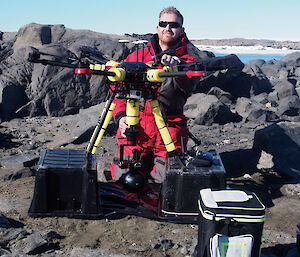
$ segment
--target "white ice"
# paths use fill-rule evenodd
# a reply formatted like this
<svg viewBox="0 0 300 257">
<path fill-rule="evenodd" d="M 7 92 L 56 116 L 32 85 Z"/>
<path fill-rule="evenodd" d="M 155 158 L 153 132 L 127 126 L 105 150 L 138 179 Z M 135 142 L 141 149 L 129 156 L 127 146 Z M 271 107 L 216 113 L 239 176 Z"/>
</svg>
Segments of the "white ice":
<svg viewBox="0 0 300 257">
<path fill-rule="evenodd" d="M 195 46 L 201 50 L 203 50 L 210 51 L 214 53 L 225 54 L 275 54 L 284 55 L 289 54 L 295 52 L 300 52 L 300 50 L 294 50 L 283 47 L 279 49 L 270 47 L 265 47 L 260 45 L 250 46 L 230 46 L 226 45 L 222 46 L 200 45 L 197 45 Z"/>
</svg>

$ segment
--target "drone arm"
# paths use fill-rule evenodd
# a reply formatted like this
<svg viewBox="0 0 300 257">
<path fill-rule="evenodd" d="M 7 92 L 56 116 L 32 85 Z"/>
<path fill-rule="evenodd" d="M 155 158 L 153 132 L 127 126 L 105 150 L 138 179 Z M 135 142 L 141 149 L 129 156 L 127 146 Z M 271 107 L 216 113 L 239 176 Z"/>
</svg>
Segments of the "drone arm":
<svg viewBox="0 0 300 257">
<path fill-rule="evenodd" d="M 44 65 L 49 65 L 62 67 L 73 68 L 77 68 L 77 66 L 73 64 L 66 63 L 54 61 L 43 59 L 38 58 L 36 59 L 29 60 L 31 59 L 28 60 L 34 63 L 40 63 Z"/>
</svg>

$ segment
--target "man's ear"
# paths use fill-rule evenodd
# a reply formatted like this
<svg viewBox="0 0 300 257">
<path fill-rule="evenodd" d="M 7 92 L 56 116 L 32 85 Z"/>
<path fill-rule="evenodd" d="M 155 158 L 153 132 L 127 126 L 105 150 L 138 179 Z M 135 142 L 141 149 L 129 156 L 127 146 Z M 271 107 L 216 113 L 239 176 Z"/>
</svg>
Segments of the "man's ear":
<svg viewBox="0 0 300 257">
<path fill-rule="evenodd" d="M 185 28 L 183 27 L 182 27 L 182 34 L 183 36 L 185 32 Z"/>
</svg>

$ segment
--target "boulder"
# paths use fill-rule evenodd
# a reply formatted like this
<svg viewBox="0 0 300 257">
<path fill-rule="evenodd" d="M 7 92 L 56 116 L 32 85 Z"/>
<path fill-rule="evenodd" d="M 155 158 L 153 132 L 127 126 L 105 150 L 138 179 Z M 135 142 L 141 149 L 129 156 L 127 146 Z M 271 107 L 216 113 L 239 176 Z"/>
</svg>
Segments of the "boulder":
<svg viewBox="0 0 300 257">
<path fill-rule="evenodd" d="M 217 87 L 212 87 L 208 92 L 207 94 L 210 95 L 215 95 L 222 103 L 227 104 L 232 104 L 233 100 L 233 96 L 229 93 L 224 91 L 221 89 Z"/>
<path fill-rule="evenodd" d="M 278 118 L 274 110 L 271 109 L 262 104 L 257 102 L 252 99 L 241 97 L 242 98 L 238 98 L 236 104 L 235 108 L 236 112 L 240 115 L 247 121 L 257 121 L 266 122 L 273 121 L 277 118 Z"/>
<path fill-rule="evenodd" d="M 273 60 L 269 60 L 271 61 L 266 62 L 262 65 L 260 67 L 261 71 L 269 80 L 273 80 L 274 79 L 279 78 L 279 74 L 284 68 L 284 67 L 280 61 Z"/>
<path fill-rule="evenodd" d="M 236 98 L 241 97 L 245 97 L 249 98 L 263 93 L 268 93 L 272 91 L 272 86 L 270 82 L 266 76 L 261 72 L 259 67 L 255 67 L 255 69 L 251 67 L 250 68 L 248 63 L 247 63 L 244 68 L 241 74 L 229 83 L 226 86 L 226 88 L 222 87 L 223 90 L 230 93 Z"/>
<path fill-rule="evenodd" d="M 280 82 L 274 87 L 274 91 L 277 93 L 278 101 L 278 102 L 282 99 L 286 97 L 291 96 L 296 94 L 295 88 L 293 84 L 286 80 L 284 80 Z"/>
<path fill-rule="evenodd" d="M 49 25 L 42 25 L 34 23 L 31 23 L 20 28 L 17 34 L 17 38 L 15 43 L 14 44 L 13 49 L 16 50 L 20 48 L 23 48 L 27 46 L 31 46 L 38 47 L 45 44 L 50 44 L 52 40 L 51 31 L 51 26 Z"/>
<path fill-rule="evenodd" d="M 300 78 L 300 67 L 299 67 L 295 69 L 294 75 L 299 78 Z"/>
<path fill-rule="evenodd" d="M 284 176 L 293 178 L 300 181 L 300 165 L 299 161 L 300 155 L 300 122 L 289 122 L 284 122 L 275 123 L 262 129 L 256 131 L 254 136 L 254 140 L 252 149 L 257 159 L 257 164 L 260 158 L 263 151 L 273 156 L 272 161 L 273 161 L 275 170 L 279 172 Z"/>
<path fill-rule="evenodd" d="M 251 99 L 261 104 L 266 105 L 269 103 L 268 100 L 268 94 L 266 93 L 261 93 L 261 94 L 253 96 L 252 98 L 251 96 Z"/>
<path fill-rule="evenodd" d="M 194 123 L 200 125 L 211 125 L 214 123 L 221 124 L 225 124 L 231 122 L 237 122 L 241 120 L 240 116 L 234 113 L 232 113 L 229 107 L 221 102 L 216 96 L 212 95 L 208 95 L 200 93 L 197 93 L 188 98 L 187 102 L 184 108 L 184 114 L 189 118 L 194 119 Z"/>
<path fill-rule="evenodd" d="M 11 225 L 8 219 L 2 214 L 0 214 L 0 228 L 11 228 Z"/>
<path fill-rule="evenodd" d="M 291 95 L 293 96 L 289 96 L 282 99 L 281 100 L 279 104 L 277 114 L 280 116 L 284 115 L 291 116 L 296 116 L 300 115 L 300 100 L 298 96 L 299 95 Z"/>
<path fill-rule="evenodd" d="M 289 67 L 300 67 L 300 52 L 296 52 L 289 54 L 280 59 L 280 62 L 286 66 Z"/>
<path fill-rule="evenodd" d="M 46 56 L 52 60 L 63 62 L 72 62 L 67 58 L 75 58 L 81 54 L 82 46 L 89 47 L 99 53 L 96 63 L 102 63 L 107 61 L 105 55 L 106 53 L 109 59 L 120 60 L 124 59 L 129 53 L 129 48 L 124 44 L 119 44 L 117 36 L 103 34 L 90 31 L 72 30 L 66 28 L 62 25 L 42 25 L 33 23 L 24 26 L 19 30 L 15 41 L 1 42 L 0 53 L 0 91 L 0 119 L 4 120 L 8 120 L 14 117 L 45 115 L 54 116 L 59 116 L 77 113 L 80 108 L 85 108 L 100 103 L 105 99 L 108 89 L 104 86 L 106 79 L 98 76 L 91 77 L 78 75 L 74 80 L 74 71 L 71 69 L 39 64 L 32 64 L 27 61 L 28 53 L 32 46 L 37 47 L 40 51 L 61 57 Z"/>
</svg>

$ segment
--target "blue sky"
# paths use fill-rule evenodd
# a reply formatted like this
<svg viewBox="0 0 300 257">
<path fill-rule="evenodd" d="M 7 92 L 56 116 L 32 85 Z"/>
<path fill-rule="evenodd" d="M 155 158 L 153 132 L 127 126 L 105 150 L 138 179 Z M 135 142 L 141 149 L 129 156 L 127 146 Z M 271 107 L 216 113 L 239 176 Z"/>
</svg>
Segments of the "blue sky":
<svg viewBox="0 0 300 257">
<path fill-rule="evenodd" d="M 43 24 L 64 24 L 67 28 L 78 29 L 87 29 L 99 32 L 116 34 L 133 33 L 155 33 L 158 15 L 162 8 L 172 5 L 179 9 L 185 18 L 184 25 L 189 39 L 212 38 L 232 38 L 236 37 L 262 39 L 289 40 L 300 41 L 300 20 L 299 16 L 300 0 L 182 0 L 173 1 L 169 0 L 90 0 L 86 1 L 80 0 L 1 0 L 0 31 L 7 32 L 17 31 L 21 26 L 33 22 Z"/>
</svg>

